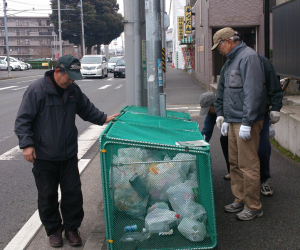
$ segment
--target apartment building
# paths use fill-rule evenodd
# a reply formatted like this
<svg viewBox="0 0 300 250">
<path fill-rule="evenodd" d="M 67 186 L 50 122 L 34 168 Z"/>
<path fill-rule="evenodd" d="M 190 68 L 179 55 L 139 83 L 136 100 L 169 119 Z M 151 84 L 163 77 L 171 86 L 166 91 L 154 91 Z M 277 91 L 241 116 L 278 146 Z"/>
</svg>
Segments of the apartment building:
<svg viewBox="0 0 300 250">
<path fill-rule="evenodd" d="M 54 27 L 51 23 L 50 17 L 8 17 L 7 20 L 8 35 L 9 55 L 24 60 L 40 58 L 53 58 L 58 57 L 59 51 L 57 35 L 54 31 Z M 0 16 L 0 55 L 6 55 L 6 46 L 5 33 L 4 18 Z M 63 41 L 63 54 L 74 54 L 74 46 L 67 41 Z"/>
</svg>

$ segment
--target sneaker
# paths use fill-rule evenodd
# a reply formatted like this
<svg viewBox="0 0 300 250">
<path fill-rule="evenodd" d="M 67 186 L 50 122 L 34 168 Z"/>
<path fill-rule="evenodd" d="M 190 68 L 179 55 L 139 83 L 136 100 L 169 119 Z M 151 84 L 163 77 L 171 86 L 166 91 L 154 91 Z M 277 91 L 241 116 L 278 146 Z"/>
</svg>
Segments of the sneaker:
<svg viewBox="0 0 300 250">
<path fill-rule="evenodd" d="M 240 220 L 245 220 L 243 221 L 251 220 L 257 217 L 261 217 L 263 215 L 263 211 L 262 210 L 255 212 L 256 211 L 252 211 L 245 209 L 244 209 L 239 213 L 237 214 L 237 218 Z"/>
<path fill-rule="evenodd" d="M 234 202 L 224 207 L 225 211 L 233 213 L 234 212 L 238 212 L 244 209 L 244 204 L 242 203 L 238 203 Z"/>
<path fill-rule="evenodd" d="M 261 184 L 261 193 L 266 196 L 270 196 L 273 195 L 273 190 L 272 188 L 267 181 Z"/>
<path fill-rule="evenodd" d="M 230 173 L 224 176 L 224 180 L 231 180 Z"/>
<path fill-rule="evenodd" d="M 69 242 L 70 245 L 73 246 L 80 246 L 82 243 L 82 238 L 81 240 L 80 234 L 78 230 L 74 230 L 68 231 L 66 230 L 65 232 L 65 236 Z"/>
<path fill-rule="evenodd" d="M 51 247 L 62 247 L 63 245 L 62 232 L 62 230 L 63 232 L 62 227 L 59 227 L 56 232 L 55 232 L 51 235 L 49 237 L 49 243 Z"/>
</svg>

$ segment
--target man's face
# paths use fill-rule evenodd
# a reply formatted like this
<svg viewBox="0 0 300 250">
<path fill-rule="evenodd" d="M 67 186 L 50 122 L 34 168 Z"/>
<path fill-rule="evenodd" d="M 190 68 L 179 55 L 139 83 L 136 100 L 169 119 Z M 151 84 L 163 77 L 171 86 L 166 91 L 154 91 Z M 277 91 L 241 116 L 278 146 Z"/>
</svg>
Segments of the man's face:
<svg viewBox="0 0 300 250">
<path fill-rule="evenodd" d="M 57 82 L 58 86 L 64 89 L 65 89 L 69 86 L 75 81 L 73 80 L 69 77 L 67 73 L 61 73 L 59 69 L 58 69 L 55 80 Z"/>
<path fill-rule="evenodd" d="M 229 39 L 224 39 L 226 40 L 221 41 L 217 48 L 219 52 L 221 55 L 226 56 L 232 49 L 232 45 L 233 41 Z"/>
</svg>

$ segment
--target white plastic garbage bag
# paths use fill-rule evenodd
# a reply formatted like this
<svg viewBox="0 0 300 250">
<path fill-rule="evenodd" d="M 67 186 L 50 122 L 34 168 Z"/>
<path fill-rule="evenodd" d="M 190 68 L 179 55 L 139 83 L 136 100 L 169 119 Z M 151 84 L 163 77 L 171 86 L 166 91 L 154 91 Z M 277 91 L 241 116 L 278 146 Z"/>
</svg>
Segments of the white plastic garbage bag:
<svg viewBox="0 0 300 250">
<path fill-rule="evenodd" d="M 196 242 L 203 241 L 206 235 L 206 229 L 205 225 L 201 222 L 185 217 L 186 218 L 183 218 L 178 227 L 179 232 L 185 237 L 190 240 L 194 242 Z"/>
</svg>

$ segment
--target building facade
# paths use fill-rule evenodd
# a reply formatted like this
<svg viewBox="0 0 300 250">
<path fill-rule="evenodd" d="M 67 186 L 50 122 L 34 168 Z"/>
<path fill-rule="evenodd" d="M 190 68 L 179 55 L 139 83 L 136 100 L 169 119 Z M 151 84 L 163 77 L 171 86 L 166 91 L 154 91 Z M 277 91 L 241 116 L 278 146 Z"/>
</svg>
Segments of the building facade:
<svg viewBox="0 0 300 250">
<path fill-rule="evenodd" d="M 50 58 L 54 59 L 58 57 L 59 51 L 57 35 L 54 31 L 54 27 L 51 23 L 50 17 L 7 17 L 8 40 L 9 50 L 9 55 L 24 60 L 40 58 Z M 6 55 L 6 44 L 5 33 L 4 18 L 0 16 L 0 55 Z M 63 41 L 62 46 L 63 54 L 74 54 L 74 46 L 67 41 Z"/>
</svg>

